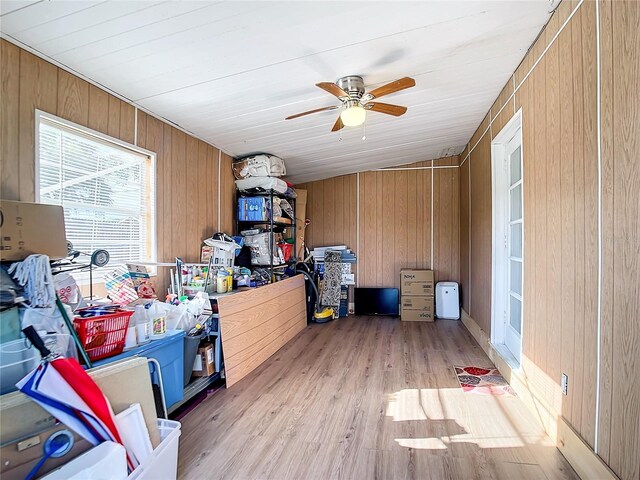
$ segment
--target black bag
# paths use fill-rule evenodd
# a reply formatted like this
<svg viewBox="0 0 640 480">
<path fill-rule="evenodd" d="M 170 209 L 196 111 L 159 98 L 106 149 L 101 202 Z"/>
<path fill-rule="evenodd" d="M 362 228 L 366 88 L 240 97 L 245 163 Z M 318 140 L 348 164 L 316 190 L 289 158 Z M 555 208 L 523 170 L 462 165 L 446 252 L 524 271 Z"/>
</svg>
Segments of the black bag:
<svg viewBox="0 0 640 480">
<path fill-rule="evenodd" d="M 246 268 L 251 269 L 251 250 L 249 246 L 245 245 L 241 249 L 239 254 L 235 258 L 234 265 L 237 266 Z"/>
</svg>

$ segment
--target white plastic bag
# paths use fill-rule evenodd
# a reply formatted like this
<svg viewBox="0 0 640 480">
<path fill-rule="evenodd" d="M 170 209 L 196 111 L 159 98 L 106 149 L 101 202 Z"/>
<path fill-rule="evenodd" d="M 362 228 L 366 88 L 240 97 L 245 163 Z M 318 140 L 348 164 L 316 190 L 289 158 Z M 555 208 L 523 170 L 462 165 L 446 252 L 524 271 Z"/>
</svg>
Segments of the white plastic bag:
<svg viewBox="0 0 640 480">
<path fill-rule="evenodd" d="M 251 177 L 280 177 L 286 175 L 286 169 L 284 161 L 280 158 L 273 155 L 265 154 L 257 154 L 238 160 L 233 163 L 233 171 L 236 179 L 243 179 Z"/>
<path fill-rule="evenodd" d="M 20 316 L 22 329 L 32 326 L 38 331 L 45 331 L 49 333 L 65 334 L 69 336 L 70 332 L 58 308 L 54 306 L 49 308 L 41 308 L 21 309 Z M 73 313 L 68 305 L 63 305 L 69 318 L 73 318 Z"/>
<path fill-rule="evenodd" d="M 67 272 L 58 274 L 53 277 L 55 289 L 62 303 L 69 305 L 73 311 L 87 306 L 75 279 Z"/>
</svg>

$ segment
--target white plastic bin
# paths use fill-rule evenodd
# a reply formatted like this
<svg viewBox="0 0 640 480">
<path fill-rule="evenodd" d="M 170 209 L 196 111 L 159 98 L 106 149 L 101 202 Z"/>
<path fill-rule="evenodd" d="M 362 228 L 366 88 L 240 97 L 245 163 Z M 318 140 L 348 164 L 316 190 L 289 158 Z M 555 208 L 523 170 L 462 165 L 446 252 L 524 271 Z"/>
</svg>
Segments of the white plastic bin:
<svg viewBox="0 0 640 480">
<path fill-rule="evenodd" d="M 15 384 L 38 366 L 41 357 L 37 349 L 31 346 L 26 339 L 20 339 L 5 343 L 0 346 L 0 394 L 4 394 L 17 390 Z"/>
<path fill-rule="evenodd" d="M 459 291 L 457 282 L 440 282 L 436 284 L 436 293 L 435 297 L 436 309 L 436 317 L 440 319 L 444 319 L 459 320 L 460 316 Z"/>
<path fill-rule="evenodd" d="M 162 419 L 157 419 L 161 442 L 148 458 L 143 462 L 128 476 L 128 480 L 177 480 L 177 473 L 179 438 L 181 434 L 181 422 Z"/>
</svg>

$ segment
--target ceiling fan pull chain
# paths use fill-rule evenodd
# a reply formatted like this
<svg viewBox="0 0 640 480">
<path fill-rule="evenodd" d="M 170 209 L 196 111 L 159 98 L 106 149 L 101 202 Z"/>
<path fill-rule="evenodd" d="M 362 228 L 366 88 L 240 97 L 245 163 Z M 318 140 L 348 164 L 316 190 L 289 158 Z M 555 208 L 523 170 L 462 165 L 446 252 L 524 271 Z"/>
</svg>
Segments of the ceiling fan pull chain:
<svg viewBox="0 0 640 480">
<path fill-rule="evenodd" d="M 366 120 L 363 124 L 363 132 L 362 141 L 365 141 L 366 139 Z"/>
</svg>

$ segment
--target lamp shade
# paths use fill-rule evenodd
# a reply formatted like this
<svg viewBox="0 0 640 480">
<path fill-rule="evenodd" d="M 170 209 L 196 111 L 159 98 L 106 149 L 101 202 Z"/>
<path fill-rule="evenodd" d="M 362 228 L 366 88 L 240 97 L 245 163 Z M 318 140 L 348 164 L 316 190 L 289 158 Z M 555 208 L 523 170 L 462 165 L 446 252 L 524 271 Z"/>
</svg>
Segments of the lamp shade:
<svg viewBox="0 0 640 480">
<path fill-rule="evenodd" d="M 366 110 L 362 107 L 358 105 L 354 105 L 356 106 L 351 106 L 342 111 L 340 115 L 341 120 L 344 125 L 349 127 L 356 126 L 363 124 L 366 118 Z"/>
</svg>

